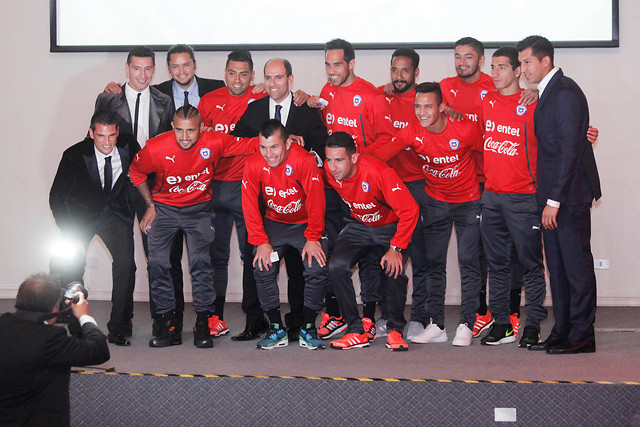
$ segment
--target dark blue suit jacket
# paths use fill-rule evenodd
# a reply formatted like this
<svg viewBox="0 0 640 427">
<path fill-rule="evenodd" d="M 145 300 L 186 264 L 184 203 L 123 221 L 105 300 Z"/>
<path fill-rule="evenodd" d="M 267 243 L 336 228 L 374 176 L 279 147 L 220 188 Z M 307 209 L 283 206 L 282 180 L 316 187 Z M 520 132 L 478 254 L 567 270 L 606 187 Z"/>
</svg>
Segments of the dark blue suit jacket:
<svg viewBox="0 0 640 427">
<path fill-rule="evenodd" d="M 601 197 L 600 183 L 592 146 L 586 138 L 589 121 L 589 115 L 586 97 L 574 81 L 563 74 L 562 70 L 558 70 L 548 84 L 538 102 L 534 115 L 535 134 L 538 140 L 537 159 L 537 188 L 539 205 L 544 206 L 549 198 L 564 204 L 574 204 L 589 203 Z"/>
</svg>

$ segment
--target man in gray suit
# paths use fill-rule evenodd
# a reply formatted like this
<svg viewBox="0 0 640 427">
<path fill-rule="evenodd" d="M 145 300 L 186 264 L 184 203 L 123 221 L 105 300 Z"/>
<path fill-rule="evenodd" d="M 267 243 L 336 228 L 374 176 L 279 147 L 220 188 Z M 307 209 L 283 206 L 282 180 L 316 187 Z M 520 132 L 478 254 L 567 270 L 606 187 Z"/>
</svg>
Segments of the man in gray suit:
<svg viewBox="0 0 640 427">
<path fill-rule="evenodd" d="M 144 46 L 136 46 L 129 52 L 125 66 L 128 82 L 121 86 L 120 93 L 103 92 L 98 95 L 94 111 L 116 112 L 117 122 L 120 134 L 132 134 L 141 148 L 145 146 L 147 140 L 171 129 L 171 123 L 174 112 L 172 98 L 150 85 L 155 71 L 155 54 L 151 48 Z M 171 271 L 176 299 L 177 324 L 181 329 L 181 321 L 184 304 L 182 272 L 181 263 L 183 242 L 181 237 L 176 239 L 171 259 Z M 146 208 L 145 203 L 135 203 L 134 207 L 139 219 L 143 218 Z M 148 254 L 146 235 L 142 236 L 145 254 Z"/>
</svg>

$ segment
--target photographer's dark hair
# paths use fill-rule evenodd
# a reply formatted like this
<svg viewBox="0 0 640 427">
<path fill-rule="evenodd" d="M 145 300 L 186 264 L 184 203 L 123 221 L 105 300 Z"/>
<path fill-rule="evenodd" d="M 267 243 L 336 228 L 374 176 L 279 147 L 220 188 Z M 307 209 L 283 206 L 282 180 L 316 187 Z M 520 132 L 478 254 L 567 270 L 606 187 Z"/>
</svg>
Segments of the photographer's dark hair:
<svg viewBox="0 0 640 427">
<path fill-rule="evenodd" d="M 356 146 L 352 136 L 346 132 L 342 131 L 334 133 L 328 137 L 326 143 L 326 147 L 331 148 L 345 148 L 346 155 L 350 156 L 356 152 Z"/>
<path fill-rule="evenodd" d="M 63 290 L 55 280 L 45 273 L 39 273 L 28 276 L 20 285 L 16 299 L 15 308 L 20 310 L 32 312 L 48 313 L 52 311 L 54 307 L 58 304 L 63 294 Z"/>
</svg>

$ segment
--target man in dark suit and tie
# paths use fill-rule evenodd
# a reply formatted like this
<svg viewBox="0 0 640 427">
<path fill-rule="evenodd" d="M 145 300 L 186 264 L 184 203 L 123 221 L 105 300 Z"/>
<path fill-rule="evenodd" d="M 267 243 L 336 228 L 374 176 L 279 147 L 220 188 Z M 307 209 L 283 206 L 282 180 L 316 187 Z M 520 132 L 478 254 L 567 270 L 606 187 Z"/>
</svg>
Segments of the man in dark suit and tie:
<svg viewBox="0 0 640 427">
<path fill-rule="evenodd" d="M 130 345 L 128 338 L 132 334 L 133 296 L 135 281 L 135 269 L 133 235 L 134 202 L 140 203 L 140 197 L 128 178 L 128 170 L 134 154 L 139 150 L 137 142 L 128 134 L 119 135 L 116 113 L 100 111 L 92 116 L 89 137 L 65 150 L 50 192 L 49 203 L 56 222 L 65 240 L 81 243 L 85 253 L 94 236 L 98 235 L 102 239 L 113 258 L 112 269 L 113 280 L 111 317 L 107 325 L 109 332 L 109 342 L 122 346 Z M 85 257 L 83 253 L 67 265 L 52 265 L 52 273 L 60 274 L 63 285 L 75 280 L 82 281 L 85 268 Z"/>
<path fill-rule="evenodd" d="M 316 157 L 324 156 L 324 147 L 328 133 L 316 110 L 304 104 L 300 106 L 295 105 L 290 88 L 294 80 L 291 63 L 287 59 L 275 58 L 266 63 L 264 69 L 265 90 L 269 96 L 250 103 L 231 134 L 243 137 L 254 137 L 258 136 L 263 123 L 270 119 L 276 119 L 282 122 L 289 134 L 302 138 L 304 142 L 304 148 L 315 153 Z M 284 316 L 290 342 L 297 340 L 303 320 L 303 292 L 304 288 L 303 267 L 300 254 L 295 250 L 285 253 L 287 273 L 289 277 L 288 296 L 292 311 Z M 243 308 L 247 315 L 247 324 L 244 332 L 231 338 L 237 340 L 256 339 L 260 330 L 258 324 L 263 320 L 250 262 L 245 262 L 245 280 L 243 280 Z M 244 260 L 253 259 L 253 246 L 246 243 Z"/>
<path fill-rule="evenodd" d="M 596 351 L 594 329 L 596 306 L 596 283 L 593 260 L 590 246 L 591 226 L 590 210 L 593 201 L 601 197 L 600 183 L 592 146 L 586 139 L 589 120 L 589 115 L 586 97 L 577 84 L 553 64 L 554 48 L 550 41 L 540 36 L 529 36 L 516 44 L 523 73 L 529 84 L 537 84 L 540 95 L 534 116 L 535 134 L 538 140 L 537 155 L 537 182 L 538 204 L 542 213 L 541 219 L 547 263 L 549 270 L 555 323 L 551 333 L 545 342 L 529 347 L 533 350 L 545 350 L 550 354 L 590 353 Z"/>
<path fill-rule="evenodd" d="M 54 326 L 59 309 L 59 303 L 63 295 L 62 289 L 55 280 L 44 274 L 37 274 L 28 277 L 19 287 L 15 305 L 16 313 L 6 313 L 0 316 L 0 426 L 70 426 L 70 410 L 69 391 L 70 367 L 100 364 L 109 360 L 110 355 L 105 336 L 98 328 L 94 319 L 90 316 L 88 304 L 80 291 L 78 303 L 72 305 L 71 310 L 81 325 L 81 338 L 69 337 L 63 327 Z"/>
<path fill-rule="evenodd" d="M 216 79 L 209 79 L 200 77 L 195 75 L 196 67 L 196 62 L 193 49 L 189 46 L 184 44 L 178 44 L 171 47 L 167 53 L 167 66 L 172 79 L 153 86 L 163 93 L 172 97 L 174 105 L 174 110 L 188 103 L 196 107 L 199 105 L 200 98 L 206 94 L 220 88 L 225 87 L 224 81 Z"/>
</svg>

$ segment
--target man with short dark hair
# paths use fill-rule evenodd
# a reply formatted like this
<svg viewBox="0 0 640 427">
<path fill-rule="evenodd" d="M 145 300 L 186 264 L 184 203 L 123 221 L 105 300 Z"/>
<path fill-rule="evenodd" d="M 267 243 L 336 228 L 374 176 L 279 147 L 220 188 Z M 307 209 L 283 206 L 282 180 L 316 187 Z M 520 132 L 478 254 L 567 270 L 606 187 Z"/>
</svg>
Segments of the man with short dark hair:
<svg viewBox="0 0 640 427">
<path fill-rule="evenodd" d="M 373 153 L 385 161 L 408 147 L 413 148 L 423 160 L 423 171 L 426 183 L 420 204 L 420 211 L 425 231 L 428 293 L 426 310 L 432 322 L 421 332 L 413 337 L 412 342 L 421 343 L 447 342 L 448 338 L 444 326 L 444 307 L 446 284 L 446 265 L 449 242 L 454 223 L 457 237 L 462 296 L 460 321 L 452 344 L 456 346 L 470 346 L 472 337 L 472 330 L 478 303 L 478 295 L 480 288 L 480 275 L 478 253 L 480 242 L 480 191 L 473 153 L 482 149 L 482 137 L 479 126 L 469 120 L 451 121 L 443 114 L 444 108 L 440 85 L 436 82 L 427 82 L 416 85 L 415 112 L 417 120 L 399 132 L 389 144 L 376 143 L 373 147 L 378 147 Z"/>
<path fill-rule="evenodd" d="M 294 80 L 291 63 L 287 60 L 282 58 L 273 58 L 264 65 L 265 90 L 269 96 L 250 103 L 233 130 L 232 135 L 244 137 L 257 137 L 261 127 L 269 118 L 279 120 L 284 126 L 288 133 L 302 139 L 306 150 L 315 152 L 317 157 L 323 156 L 323 149 L 327 131 L 316 111 L 305 104 L 295 106 L 294 95 L 291 90 Z M 304 289 L 303 268 L 299 252 L 288 247 L 284 256 L 289 281 L 288 294 L 291 311 L 285 317 L 289 341 L 295 341 L 304 322 L 303 304 L 304 300 L 303 288 Z M 251 280 L 248 276 L 243 285 L 243 307 L 247 315 L 247 323 L 244 333 L 231 338 L 242 340 L 255 338 L 256 324 L 261 322 L 262 314 L 258 309 L 260 305 Z M 245 259 L 251 258 L 253 249 L 246 246 Z"/>
<path fill-rule="evenodd" d="M 598 200 L 601 196 L 599 177 L 592 147 L 587 138 L 589 115 L 586 97 L 577 84 L 571 79 L 565 76 L 560 68 L 554 66 L 554 47 L 550 41 L 540 36 L 529 36 L 516 44 L 524 76 L 528 84 L 537 84 L 540 96 L 534 115 L 535 134 L 538 141 L 537 162 L 537 180 L 538 206 L 542 213 L 541 219 L 547 264 L 549 270 L 555 323 L 550 335 L 543 343 L 530 346 L 533 350 L 545 350 L 551 354 L 591 353 L 596 351 L 594 327 L 596 307 L 596 281 L 590 244 L 591 228 L 590 210 L 593 200 Z"/>
<path fill-rule="evenodd" d="M 303 322 L 298 333 L 300 346 L 310 349 L 324 349 L 323 341 L 318 338 L 315 323 L 317 315 L 321 309 L 328 282 L 326 263 L 327 240 L 324 234 L 324 216 L 325 210 L 324 183 L 314 156 L 290 140 L 285 126 L 278 119 L 270 119 L 261 126 L 259 137 L 259 153 L 254 154 L 246 162 L 242 184 L 243 210 L 247 227 L 249 244 L 255 245 L 255 252 L 252 263 L 260 303 L 270 322 L 269 330 L 264 338 L 257 343 L 258 348 L 267 350 L 289 345 L 288 331 L 282 325 L 277 277 L 279 270 L 279 261 L 287 248 L 292 248 L 304 265 L 304 281 L 294 283 L 304 289 Z M 260 211 L 260 199 L 264 207 L 264 216 Z"/>
<path fill-rule="evenodd" d="M 351 134 L 355 142 L 358 152 L 362 152 L 366 147 L 382 136 L 394 134 L 387 102 L 373 84 L 357 76 L 355 72 L 355 51 L 351 43 L 343 39 L 333 39 L 325 44 L 325 69 L 327 76 L 327 82 L 322 89 L 320 95 L 310 97 L 308 103 L 310 107 L 320 108 L 320 113 L 330 134 L 341 131 Z M 327 232 L 331 249 L 344 224 L 344 218 L 349 215 L 347 207 L 331 188 L 326 192 L 327 206 L 327 214 L 326 218 Z M 375 307 L 379 297 L 377 293 L 381 273 L 376 265 L 371 266 L 361 265 L 359 272 L 361 282 L 371 282 L 372 286 L 363 287 L 373 292 L 361 294 L 365 305 L 366 317 L 375 322 Z M 327 308 L 319 332 L 322 337 L 328 338 L 344 330 L 346 325 L 334 296 L 329 291 L 326 303 Z"/>
<path fill-rule="evenodd" d="M 153 347 L 164 347 L 182 343 L 181 331 L 176 326 L 176 300 L 171 283 L 169 253 L 175 235 L 180 231 L 185 233 L 192 280 L 194 304 L 197 316 L 194 331 L 194 346 L 201 348 L 213 347 L 208 321 L 215 311 L 214 305 L 213 270 L 211 265 L 210 246 L 215 235 L 212 222 L 210 182 L 216 165 L 221 157 L 255 151 L 255 144 L 222 133 L 200 132 L 201 120 L 197 109 L 189 104 L 176 110 L 172 124 L 173 132 L 167 132 L 153 139 L 136 156 L 128 174 L 144 199 L 147 209 L 140 222 L 141 232 L 148 234 L 149 256 L 148 266 L 152 298 L 154 303 L 154 316 L 159 324 L 149 345 Z M 154 172 L 156 177 L 152 193 L 147 184 L 146 176 Z"/>
<path fill-rule="evenodd" d="M 218 195 L 212 200 L 212 206 L 215 213 L 214 224 L 216 232 L 216 237 L 211 247 L 211 254 L 214 271 L 214 285 L 216 292 L 216 315 L 210 318 L 210 330 L 213 337 L 224 335 L 229 332 L 224 316 L 224 310 L 228 280 L 228 265 L 230 254 L 230 243 L 233 226 L 235 222 L 241 259 L 245 251 L 246 233 L 241 200 L 241 183 L 244 165 L 250 154 L 219 159 L 211 185 L 213 193 Z M 266 96 L 266 92 L 254 93 L 254 75 L 252 55 L 248 50 L 241 49 L 233 51 L 228 55 L 224 72 L 226 86 L 208 93 L 201 98 L 198 108 L 201 114 L 203 124 L 218 132 L 231 133 L 249 104 Z M 247 280 L 253 282 L 253 270 L 247 268 L 243 275 L 243 283 Z M 264 319 L 257 301 L 256 308 L 258 319 Z M 267 329 L 268 325 L 265 320 L 259 328 L 259 333 Z M 254 320 L 247 323 L 252 330 L 249 335 L 253 336 Z"/>
<path fill-rule="evenodd" d="M 391 83 L 393 87 L 393 96 L 384 96 L 389 105 L 389 111 L 394 130 L 398 132 L 416 120 L 414 108 L 416 80 L 419 74 L 419 64 L 420 58 L 416 51 L 410 48 L 398 48 L 392 53 L 390 68 Z M 419 218 L 412 237 L 409 252 L 412 265 L 412 283 L 413 287 L 411 311 L 411 315 L 406 336 L 408 340 L 422 331 L 429 322 L 429 317 L 426 311 L 426 298 L 427 294 L 425 245 L 422 220 Z M 421 199 L 424 192 L 425 181 L 421 166 L 422 162 L 414 150 L 410 149 L 403 151 L 387 162 L 396 172 L 417 202 Z M 383 299 L 380 304 L 382 316 L 376 323 L 377 335 L 386 336 L 386 310 Z M 382 94 L 384 87 L 378 87 Z"/>
<path fill-rule="evenodd" d="M 110 356 L 106 338 L 90 315 L 88 305 L 83 294 L 79 292 L 79 301 L 71 306 L 71 310 L 81 325 L 81 339 L 68 336 L 65 329 L 54 325 L 60 310 L 59 304 L 64 292 L 58 283 L 44 273 L 30 276 L 20 285 L 16 299 L 16 312 L 0 315 L 0 395 L 0 425 L 70 426 L 69 380 L 71 367 L 102 364 L 108 360 Z"/>
<path fill-rule="evenodd" d="M 536 194 L 536 160 L 537 142 L 533 126 L 535 103 L 525 106 L 520 103 L 522 90 L 519 84 L 521 70 L 516 49 L 512 47 L 502 47 L 494 52 L 491 63 L 492 77 L 497 90 L 488 92 L 481 103 L 483 108 L 481 119 L 484 124 L 484 173 L 486 181 L 482 199 L 482 220 L 480 228 L 489 269 L 490 283 L 490 308 L 495 322 L 487 335 L 481 340 L 482 344 L 497 345 L 516 341 L 516 336 L 510 317 L 510 293 L 514 271 L 522 269 L 526 294 L 526 319 L 524 329 L 520 335 L 519 345 L 524 348 L 538 343 L 540 335 L 540 324 L 548 315 L 543 305 L 546 294 L 542 257 L 542 242 Z M 518 265 L 514 268 L 513 260 L 517 260 Z"/>
<path fill-rule="evenodd" d="M 325 168 L 325 179 L 348 205 L 351 212 L 351 219 L 338 235 L 329 263 L 329 278 L 348 326 L 346 336 L 330 343 L 333 349 L 348 349 L 369 346 L 375 335 L 375 327 L 369 316 L 359 317 L 351 275 L 351 268 L 360 260 L 365 258 L 383 268 L 386 274 L 385 281 L 389 331 L 385 345 L 393 351 L 405 351 L 409 349 L 403 338 L 403 330 L 406 323 L 403 313 L 406 299 L 407 277 L 403 272 L 407 257 L 406 250 L 418 219 L 418 205 L 393 169 L 377 158 L 359 154 L 352 136 L 345 132 L 336 132 L 327 139 Z M 362 287 L 375 286 L 370 282 L 363 282 Z"/>
<path fill-rule="evenodd" d="M 120 134 L 115 113 L 100 111 L 92 116 L 88 137 L 66 150 L 63 155 L 50 191 L 49 202 L 54 217 L 63 237 L 71 242 L 80 241 L 85 253 L 94 236 L 100 236 L 112 257 L 112 308 L 109 324 L 109 341 L 121 346 L 130 346 L 129 338 L 132 334 L 133 296 L 135 281 L 135 269 L 133 236 L 134 204 L 142 202 L 128 178 L 128 169 L 135 154 L 139 149 L 137 142 L 128 134 Z M 83 252 L 66 266 L 52 261 L 52 273 L 60 274 L 62 282 L 82 281 L 85 269 L 85 256 Z"/>
</svg>

